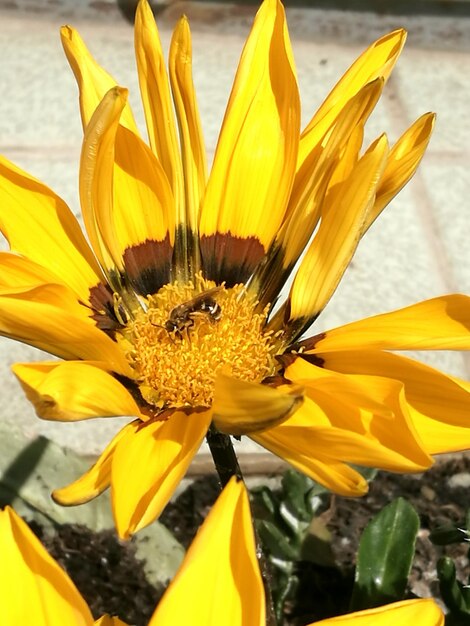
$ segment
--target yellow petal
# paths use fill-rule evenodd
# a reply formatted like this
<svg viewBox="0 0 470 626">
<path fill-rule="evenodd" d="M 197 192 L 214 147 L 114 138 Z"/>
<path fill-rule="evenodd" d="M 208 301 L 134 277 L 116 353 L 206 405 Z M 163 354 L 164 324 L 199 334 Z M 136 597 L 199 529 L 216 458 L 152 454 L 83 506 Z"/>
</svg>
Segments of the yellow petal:
<svg viewBox="0 0 470 626">
<path fill-rule="evenodd" d="M 323 393 L 340 396 L 343 401 L 384 417 L 391 417 L 393 413 L 390 407 L 383 403 L 378 401 L 369 393 L 370 385 L 373 381 L 372 378 L 351 375 L 345 376 L 329 369 L 323 367 L 322 359 L 317 359 L 321 366 L 310 363 L 306 359 L 299 356 L 294 362 L 287 366 L 284 372 L 284 376 L 298 385 L 305 386 L 309 389 L 319 389 Z M 347 372 L 355 375 L 358 372 Z"/>
<path fill-rule="evenodd" d="M 424 449 L 430 454 L 436 454 L 468 449 L 470 445 L 470 427 L 468 417 L 470 413 L 470 383 L 444 374 L 428 366 L 404 357 L 384 352 L 362 350 L 351 352 L 334 352 L 322 354 L 325 367 L 339 372 L 380 376 L 397 379 L 403 382 L 411 419 Z"/>
<path fill-rule="evenodd" d="M 106 362 L 109 368 L 126 375 L 130 375 L 130 369 L 126 359 L 118 344 L 94 325 L 93 321 L 83 313 L 73 294 L 64 286 L 47 284 L 0 295 L 0 334 L 29 344 L 66 359 L 80 359 Z"/>
<path fill-rule="evenodd" d="M 174 115 L 165 63 L 159 35 L 153 14 L 147 0 L 143 0 L 138 4 L 135 16 L 135 49 L 140 88 L 149 138 L 151 148 L 163 167 L 173 192 L 176 206 L 180 206 L 183 195 L 182 166 Z"/>
<path fill-rule="evenodd" d="M 219 374 L 216 379 L 213 406 L 213 422 L 219 431 L 236 436 L 257 432 L 283 422 L 300 406 L 303 400 L 302 391 L 300 387 L 292 385 L 283 385 L 281 389 L 250 382 Z"/>
<path fill-rule="evenodd" d="M 335 207 L 330 210 L 326 207 L 319 229 L 302 261 L 293 283 L 290 294 L 290 324 L 295 328 L 297 333 L 303 331 L 304 327 L 316 318 L 333 294 L 355 251 L 361 235 L 365 218 L 374 200 L 376 187 L 384 168 L 388 150 L 386 138 L 382 137 L 373 148 L 362 157 L 342 186 L 340 200 Z"/>
<path fill-rule="evenodd" d="M 289 463 L 297 469 L 334 492 L 346 496 L 360 496 L 367 492 L 367 483 L 363 477 L 344 462 L 333 459 L 331 455 L 326 457 L 322 435 L 332 430 L 327 415 L 307 397 L 304 404 L 284 423 L 271 429 L 258 433 L 251 434 L 250 438 Z M 355 433 L 351 439 L 356 439 Z"/>
<path fill-rule="evenodd" d="M 398 381 L 379 376 L 363 375 L 344 375 L 336 379 L 336 385 L 329 379 L 333 372 L 325 372 L 325 376 L 318 376 L 318 368 L 299 359 L 286 369 L 286 376 L 305 386 L 307 396 L 315 403 L 309 408 L 318 425 L 319 408 L 333 428 L 321 433 L 320 437 L 323 442 L 323 454 L 328 457 L 362 465 L 376 467 L 393 471 L 421 471 L 432 465 L 432 459 L 425 450 L 410 414 L 402 383 Z"/>
<path fill-rule="evenodd" d="M 318 621 L 311 624 L 308 626 L 333 626 L 337 624 L 341 626 L 396 626 L 400 624 L 404 626 L 412 626 L 417 623 L 420 626 L 444 626 L 444 614 L 433 599 L 425 599 L 407 600 L 391 604 L 381 607 L 370 609 L 341 616 Z"/>
<path fill-rule="evenodd" d="M 29 400 L 33 403 L 38 416 L 44 419 L 58 421 L 75 421 L 97 417 L 120 416 L 131 416 L 142 417 L 139 408 L 129 392 L 118 380 L 102 369 L 82 361 L 14 364 L 12 368 Z"/>
<path fill-rule="evenodd" d="M 386 82 L 400 54 L 406 39 L 406 32 L 401 28 L 380 38 L 365 50 L 351 66 L 335 86 L 302 133 L 299 149 L 299 168 L 313 146 L 317 145 L 327 130 L 333 123 L 347 102 L 351 98 L 366 84 L 380 77 Z"/>
<path fill-rule="evenodd" d="M 385 169 L 378 186 L 375 202 L 366 220 L 365 229 L 368 229 L 381 212 L 399 191 L 404 187 L 414 174 L 423 156 L 429 142 L 435 121 L 435 114 L 429 113 L 419 118 L 400 138 L 390 151 Z"/>
<path fill-rule="evenodd" d="M 84 474 L 74 482 L 64 487 L 57 489 L 52 492 L 52 498 L 59 504 L 66 506 L 81 504 L 89 501 L 96 497 L 110 486 L 111 478 L 111 466 L 116 447 L 121 440 L 125 442 L 132 440 L 136 428 L 140 422 L 136 421 L 128 424 L 119 431 L 104 450 L 94 465 Z"/>
<path fill-rule="evenodd" d="M 91 55 L 77 31 L 70 26 L 63 26 L 61 30 L 61 38 L 65 53 L 76 78 L 80 94 L 80 108 L 83 128 L 85 129 L 98 105 L 106 93 L 117 84 L 113 77 L 102 68 Z M 121 124 L 136 134 L 139 134 L 130 107 L 126 103 L 121 119 Z"/>
<path fill-rule="evenodd" d="M 169 278 L 171 251 L 174 234 L 174 208 L 173 197 L 163 169 L 151 151 L 137 135 L 120 125 L 120 117 L 127 98 L 127 90 L 115 87 L 107 93 L 95 112 L 86 129 L 80 164 L 80 194 L 85 224 L 93 246 L 97 251 L 111 281 L 114 266 L 121 272 L 125 269 L 133 288 L 142 295 L 156 292 Z"/>
<path fill-rule="evenodd" d="M 47 187 L 15 166 L 3 157 L 0 157 L 0 230 L 9 242 L 12 251 L 22 255 L 41 266 L 57 277 L 56 281 L 47 282 L 61 282 L 69 286 L 83 302 L 88 301 L 90 289 L 104 279 L 76 219 L 65 203 Z"/>
<path fill-rule="evenodd" d="M 93 620 L 90 610 L 69 577 L 47 552 L 40 542 L 26 524 L 9 506 L 0 513 L 0 552 L 1 556 L 0 579 L 0 603 L 2 615 L 2 626 L 18 626 L 22 625 L 47 626 L 92 626 Z"/>
<path fill-rule="evenodd" d="M 256 555 L 256 549 L 252 526 L 250 507 L 246 491 L 242 483 L 232 478 L 214 505 L 185 556 L 183 563 L 162 599 L 150 621 L 148 626 L 174 626 L 178 624 L 189 624 L 197 626 L 265 626 L 264 591 Z"/>
<path fill-rule="evenodd" d="M 332 129 L 321 143 L 313 148 L 296 174 L 285 220 L 269 252 L 268 259 L 256 273 L 250 285 L 255 284 L 261 304 L 267 304 L 274 301 L 308 242 L 318 223 L 324 204 L 325 195 L 331 185 L 330 180 L 338 161 L 349 156 L 343 154 L 343 148 L 358 125 L 363 124 L 382 91 L 383 82 L 380 78 L 368 84 L 346 103 L 339 115 Z"/>
<path fill-rule="evenodd" d="M 144 425 L 133 423 L 134 434 L 119 441 L 113 456 L 112 469 L 112 489 L 113 511 L 117 530 L 120 538 L 127 538 L 156 519 L 166 505 L 197 451 L 209 427 L 211 416 L 210 411 L 188 414 L 181 412 L 175 412 L 164 422 L 149 422 Z"/>
<path fill-rule="evenodd" d="M 180 132 L 184 176 L 185 212 L 179 216 L 178 222 L 187 226 L 191 232 L 197 233 L 200 207 L 205 191 L 207 175 L 207 168 L 204 142 L 199 114 L 192 77 L 192 53 L 190 29 L 187 19 L 183 16 L 175 27 L 170 47 L 169 66 L 171 85 Z"/>
<path fill-rule="evenodd" d="M 431 299 L 391 312 L 363 319 L 337 328 L 305 342 L 307 352 L 320 352 L 381 349 L 390 350 L 429 350 L 433 349 L 452 350 L 470 350 L 470 297 L 458 294 L 454 294 Z"/>
<path fill-rule="evenodd" d="M 60 279 L 53 272 L 46 268 L 25 257 L 15 254 L 7 252 L 0 252 L 0 293 L 8 293 L 50 283 L 59 283 Z"/>
<path fill-rule="evenodd" d="M 262 257 L 276 234 L 283 219 L 291 189 L 295 170 L 299 136 L 300 103 L 291 50 L 285 20 L 284 9 L 278 0 L 265 0 L 258 12 L 250 35 L 244 48 L 223 123 L 201 214 L 200 228 L 202 256 L 208 277 L 218 282 L 227 278 L 229 285 L 246 280 Z"/>
</svg>

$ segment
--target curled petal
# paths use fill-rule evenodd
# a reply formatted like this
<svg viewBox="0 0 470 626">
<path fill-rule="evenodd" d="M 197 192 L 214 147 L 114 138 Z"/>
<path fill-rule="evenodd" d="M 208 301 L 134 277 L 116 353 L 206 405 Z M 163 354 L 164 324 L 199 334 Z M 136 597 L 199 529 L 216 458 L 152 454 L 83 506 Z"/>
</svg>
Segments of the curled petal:
<svg viewBox="0 0 470 626">
<path fill-rule="evenodd" d="M 257 432 L 281 423 L 296 411 L 303 401 L 302 390 L 299 386 L 289 385 L 284 385 L 280 388 L 275 388 L 265 385 L 245 381 L 221 374 L 216 377 L 213 407 L 213 422 L 219 431 L 236 436 Z"/>
<path fill-rule="evenodd" d="M 167 72 L 159 35 L 152 11 L 146 0 L 138 3 L 135 18 L 135 48 L 138 74 L 147 127 L 151 148 L 163 167 L 172 188 L 177 206 L 180 204 L 182 195 L 182 168 L 175 120 L 171 98 Z"/>
<path fill-rule="evenodd" d="M 341 460 L 335 460 L 332 455 L 326 456 L 325 451 L 325 443 L 322 438 L 324 433 L 328 433 L 332 428 L 321 407 L 316 407 L 308 397 L 304 403 L 293 416 L 279 426 L 264 431 L 260 433 L 251 433 L 250 438 L 286 461 L 297 469 L 334 492 L 346 496 L 360 496 L 368 491 L 367 483 L 363 477 Z M 351 439 L 358 440 L 354 433 Z M 348 435 L 344 432 L 343 437 Z"/>
<path fill-rule="evenodd" d="M 180 216 L 179 222 L 183 222 L 192 233 L 197 233 L 200 207 L 205 192 L 207 176 L 207 170 L 206 155 L 200 119 L 192 76 L 192 59 L 191 38 L 188 20 L 183 16 L 175 27 L 170 48 L 169 65 L 171 85 L 180 132 L 183 170 L 184 174 L 185 214 Z"/>
<path fill-rule="evenodd" d="M 85 224 L 93 246 L 97 252 L 111 282 L 116 273 L 125 271 L 134 289 L 143 296 L 155 293 L 169 278 L 170 261 L 174 234 L 174 200 L 168 181 L 162 167 L 148 146 L 134 133 L 121 125 L 120 121 L 127 98 L 127 90 L 115 86 L 106 94 L 93 115 L 86 129 L 80 162 L 80 194 Z"/>
<path fill-rule="evenodd" d="M 300 167 L 313 145 L 317 145 L 325 133 L 334 123 L 336 118 L 341 112 L 347 101 L 368 83 L 380 78 L 386 82 L 403 48 L 406 38 L 406 32 L 402 29 L 398 29 L 381 37 L 366 49 L 351 66 L 338 82 L 315 114 L 302 133 L 299 149 L 299 157 L 298 166 Z"/>
<path fill-rule="evenodd" d="M 111 441 L 91 468 L 77 480 L 67 486 L 53 491 L 52 496 L 55 502 L 64 506 L 80 504 L 90 501 L 109 487 L 111 479 L 111 466 L 113 457 L 117 444 L 122 440 L 129 441 L 134 434 L 136 425 L 140 422 L 132 422 L 120 430 Z"/>
<path fill-rule="evenodd" d="M 28 398 L 32 402 L 39 417 L 49 420 L 60 421 L 75 421 L 97 417 L 120 416 L 130 415 L 143 418 L 135 401 L 125 387 L 114 377 L 102 369 L 84 361 L 66 361 L 45 363 L 15 364 L 12 368 Z"/>
<path fill-rule="evenodd" d="M 63 26 L 61 30 L 61 37 L 64 50 L 78 84 L 80 95 L 80 109 L 83 128 L 85 129 L 98 105 L 108 91 L 117 85 L 113 77 L 101 67 L 91 55 L 77 31 L 70 26 Z M 138 135 L 138 130 L 129 105 L 127 103 L 120 122 L 126 127 Z"/>
<path fill-rule="evenodd" d="M 325 367 L 339 372 L 380 376 L 397 379 L 403 382 L 410 416 L 423 447 L 430 454 L 445 453 L 468 449 L 470 445 L 470 429 L 468 417 L 470 413 L 470 384 L 466 381 L 444 374 L 433 368 L 405 357 L 385 352 L 359 350 L 352 352 L 333 352 L 321 355 Z"/>
</svg>

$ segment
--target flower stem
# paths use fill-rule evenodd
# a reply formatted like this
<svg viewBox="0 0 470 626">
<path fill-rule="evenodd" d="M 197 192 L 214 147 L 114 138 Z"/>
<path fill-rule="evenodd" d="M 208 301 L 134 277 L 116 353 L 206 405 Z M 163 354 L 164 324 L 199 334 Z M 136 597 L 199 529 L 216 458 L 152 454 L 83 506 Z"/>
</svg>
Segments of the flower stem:
<svg viewBox="0 0 470 626">
<path fill-rule="evenodd" d="M 223 489 L 233 475 L 239 479 L 244 480 L 230 437 L 219 432 L 212 426 L 208 430 L 206 437 L 222 487 Z M 276 626 L 277 622 L 275 617 L 274 606 L 271 591 L 271 574 L 268 562 L 264 554 L 259 535 L 253 522 L 253 528 L 256 545 L 256 553 L 262 577 L 266 600 L 266 626 Z"/>
<path fill-rule="evenodd" d="M 224 488 L 232 476 L 237 476 L 238 479 L 243 480 L 243 476 L 231 441 L 230 436 L 220 433 L 212 425 L 208 431 L 206 437 L 222 487 Z"/>
</svg>

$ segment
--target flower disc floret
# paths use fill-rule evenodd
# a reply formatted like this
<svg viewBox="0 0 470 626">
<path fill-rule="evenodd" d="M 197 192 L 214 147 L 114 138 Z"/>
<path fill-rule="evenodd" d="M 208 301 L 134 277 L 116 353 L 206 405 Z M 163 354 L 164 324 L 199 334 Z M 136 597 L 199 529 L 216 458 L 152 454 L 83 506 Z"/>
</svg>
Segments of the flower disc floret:
<svg viewBox="0 0 470 626">
<path fill-rule="evenodd" d="M 166 285 L 156 294 L 147 298 L 146 309 L 136 313 L 134 320 L 128 323 L 124 332 L 126 354 L 132 366 L 140 390 L 146 401 L 159 408 L 186 407 L 209 407 L 212 402 L 216 377 L 220 372 L 246 381 L 258 382 L 275 372 L 275 356 L 279 349 L 273 331 L 265 331 L 267 310 L 256 312 L 257 302 L 255 298 L 247 294 L 245 286 L 240 284 L 228 289 L 222 286 L 215 291 L 215 283 L 200 280 L 196 286 L 191 282 L 184 285 L 174 283 Z M 206 293 L 211 294 L 211 301 L 217 304 L 217 313 L 213 313 L 197 304 L 203 301 Z M 168 322 L 172 319 L 172 312 L 179 306 L 182 314 L 174 325 Z"/>
</svg>

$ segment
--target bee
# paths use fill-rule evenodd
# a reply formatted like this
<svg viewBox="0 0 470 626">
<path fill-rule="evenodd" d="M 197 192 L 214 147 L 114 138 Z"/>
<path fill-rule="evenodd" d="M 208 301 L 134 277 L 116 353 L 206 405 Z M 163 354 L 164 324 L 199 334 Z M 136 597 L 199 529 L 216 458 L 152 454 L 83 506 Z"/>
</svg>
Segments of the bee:
<svg viewBox="0 0 470 626">
<path fill-rule="evenodd" d="M 222 312 L 220 306 L 214 297 L 223 287 L 214 287 L 175 307 L 170 312 L 168 318 L 164 326 L 169 333 L 173 333 L 182 339 L 184 330 L 188 331 L 194 324 L 197 318 L 203 316 L 207 316 L 211 322 L 217 322 L 221 317 Z"/>
</svg>

